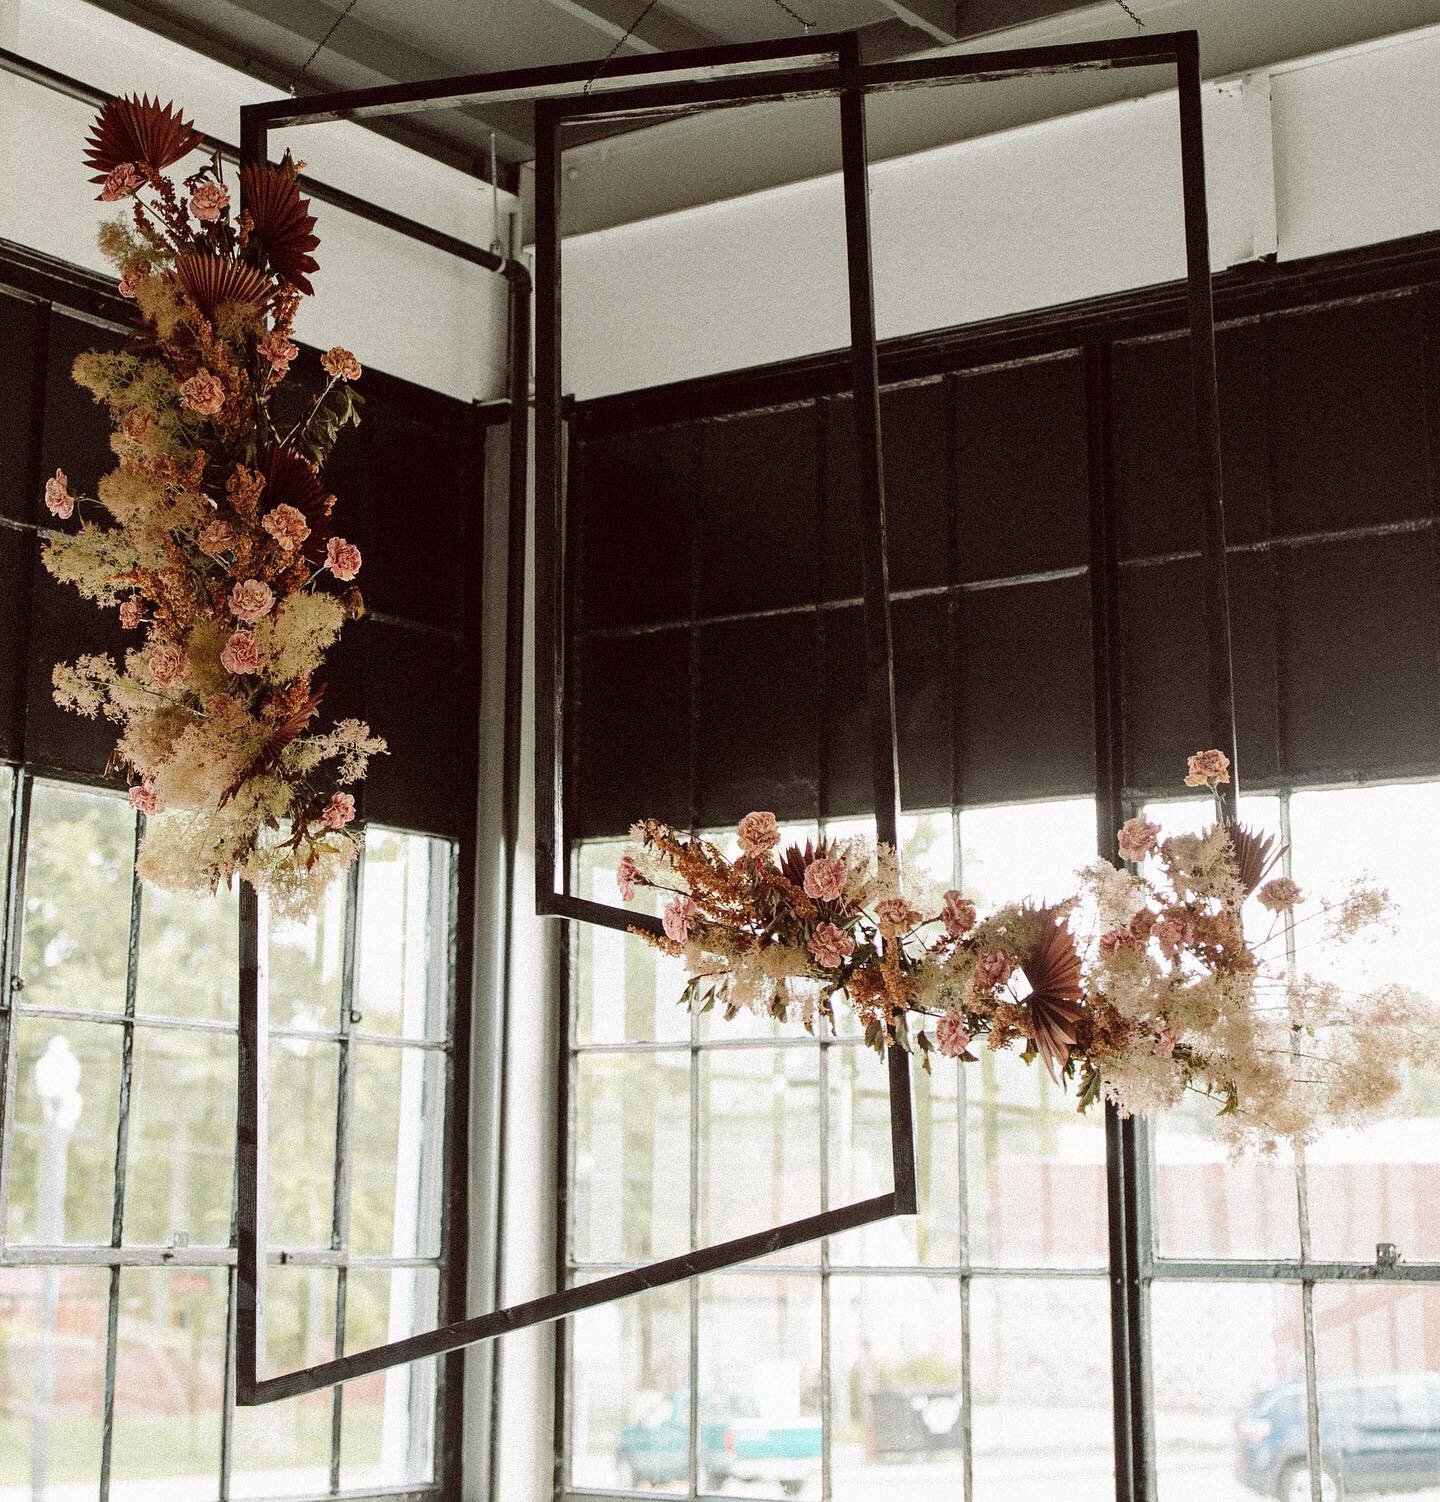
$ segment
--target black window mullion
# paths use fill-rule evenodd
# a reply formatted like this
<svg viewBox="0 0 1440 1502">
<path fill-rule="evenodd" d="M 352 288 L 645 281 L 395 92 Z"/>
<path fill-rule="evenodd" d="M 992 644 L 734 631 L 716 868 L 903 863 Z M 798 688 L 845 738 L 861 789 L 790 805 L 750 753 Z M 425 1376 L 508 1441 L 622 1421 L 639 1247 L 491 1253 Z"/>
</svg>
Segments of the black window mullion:
<svg viewBox="0 0 1440 1502">
<path fill-rule="evenodd" d="M 8 1193 L 18 1049 L 15 1044 L 18 999 L 24 983 L 20 973 L 21 921 L 23 912 L 31 796 L 33 780 L 22 767 L 16 771 L 12 799 L 9 846 L 8 910 L 4 918 L 3 947 L 0 951 L 0 1247 L 4 1246 L 8 1221 Z"/>
</svg>

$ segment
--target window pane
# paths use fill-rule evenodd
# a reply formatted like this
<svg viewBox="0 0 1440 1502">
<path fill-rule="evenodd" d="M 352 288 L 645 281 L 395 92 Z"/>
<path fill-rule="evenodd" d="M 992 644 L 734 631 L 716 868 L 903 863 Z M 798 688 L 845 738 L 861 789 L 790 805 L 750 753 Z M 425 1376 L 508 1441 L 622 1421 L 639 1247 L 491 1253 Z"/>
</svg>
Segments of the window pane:
<svg viewBox="0 0 1440 1502">
<path fill-rule="evenodd" d="M 983 1278 L 970 1284 L 970 1330 L 974 1495 L 978 1502 L 1042 1502 L 1061 1495 L 1070 1502 L 1112 1502 L 1114 1495 L 1108 1286 L 1101 1280 L 1050 1281 Z"/>
<path fill-rule="evenodd" d="M 249 1498 L 265 1498 L 328 1492 L 333 1393 L 326 1390 L 259 1407 L 235 1409 L 232 1457 L 232 1496 Z M 267 1376 L 328 1360 L 334 1355 L 334 1326 L 337 1286 L 336 1274 L 330 1270 L 270 1267 L 266 1278 Z"/>
<path fill-rule="evenodd" d="M 31 1005 L 121 1011 L 125 1000 L 136 817 L 123 797 L 38 780 L 33 788 L 28 839 L 22 947 L 23 1001 Z"/>
<path fill-rule="evenodd" d="M 230 1238 L 236 1090 L 236 1040 L 233 1035 L 136 1027 L 134 1045 L 124 1229 L 125 1243 L 227 1245 Z"/>
<path fill-rule="evenodd" d="M 902 1277 L 835 1277 L 829 1282 L 833 1499 L 837 1502 L 871 1502 L 872 1497 L 962 1499 L 963 1425 L 959 1281 Z"/>
<path fill-rule="evenodd" d="M 1334 979 L 1348 992 L 1358 993 L 1395 981 L 1440 1000 L 1440 928 L 1434 917 L 1440 892 L 1434 852 L 1440 837 L 1440 782 L 1404 786 L 1356 788 L 1295 794 L 1291 803 L 1294 875 L 1306 894 L 1338 896 L 1348 880 L 1367 869 L 1390 890 L 1400 909 L 1396 931 L 1375 944 L 1353 943 L 1304 948 L 1306 928 L 1297 925 L 1297 958 L 1303 967 Z M 1440 1223 L 1427 1213 L 1440 1160 L 1440 1077 L 1413 1075 L 1391 1115 L 1363 1130 L 1330 1133 L 1307 1149 L 1312 1249 L 1315 1257 L 1373 1260 L 1377 1242 L 1392 1241 L 1409 1260 L 1440 1260 Z M 1296 912 L 1303 920 L 1309 903 Z"/>
<path fill-rule="evenodd" d="M 689 1247 L 690 1121 L 690 1056 L 687 1050 L 635 1053 L 583 1052 L 576 1057 L 575 1152 L 571 1213 L 574 1259 L 581 1261 L 649 1261 L 678 1253 Z"/>
<path fill-rule="evenodd" d="M 349 1247 L 360 1255 L 433 1256 L 439 1253 L 441 1194 L 440 1174 L 444 1132 L 445 1056 L 438 1051 L 352 1043 L 354 1094 L 352 1118 L 352 1174 Z"/>
<path fill-rule="evenodd" d="M 1096 815 L 1094 802 L 1085 798 L 1050 802 L 967 809 L 960 814 L 961 868 L 964 889 L 983 910 L 1012 901 L 1054 902 L 1074 894 L 1074 870 L 1096 858 Z"/>
<path fill-rule="evenodd" d="M 821 1464 L 821 1284 L 817 1276 L 733 1273 L 703 1278 L 699 1288 L 700 1490 L 719 1491 L 742 1482 L 751 1496 L 818 1495 Z"/>
<path fill-rule="evenodd" d="M 136 1007 L 138 1013 L 234 1022 L 237 1016 L 238 958 L 238 904 L 235 888 L 221 888 L 214 895 L 174 893 L 147 884 L 142 895 Z"/>
<path fill-rule="evenodd" d="M 364 1030 L 438 1040 L 446 1034 L 450 970 L 450 844 L 441 840 L 370 827 L 367 831 L 361 877 L 361 919 L 358 937 L 357 1002 Z"/>
<path fill-rule="evenodd" d="M 1349 1496 L 1380 1491 L 1402 1494 L 1415 1502 L 1440 1498 L 1440 1288 L 1343 1284 L 1317 1287 L 1315 1294 L 1316 1349 L 1321 1448 L 1325 1468 Z"/>
<path fill-rule="evenodd" d="M 205 1502 L 216 1495 L 220 1465 L 220 1440 L 223 1403 L 228 1276 L 223 1270 L 190 1268 L 157 1270 L 130 1268 L 121 1271 L 111 1496 L 119 1502 L 149 1502 L 158 1495 L 181 1502 Z"/>
<path fill-rule="evenodd" d="M 109 1273 L 99 1269 L 0 1268 L 0 1494 L 31 1502 L 68 1502 L 77 1495 L 96 1495 L 100 1469 Z"/>
<path fill-rule="evenodd" d="M 335 1032 L 338 1028 L 345 937 L 344 911 L 347 882 L 343 878 L 330 884 L 319 912 L 305 922 L 271 919 L 267 928 L 271 1025 Z"/>
<path fill-rule="evenodd" d="M 432 1359 L 389 1369 L 346 1384 L 343 1391 L 341 1461 L 341 1489 L 357 1489 L 428 1481 L 432 1475 L 437 1363 Z M 386 1271 L 353 1269 L 347 1274 L 345 1340 L 347 1355 L 437 1327 L 439 1277 L 435 1270 L 409 1268 Z"/>
<path fill-rule="evenodd" d="M 958 1117 L 959 1064 L 936 1056 L 928 1075 L 917 1067 L 912 1072 L 919 1215 L 882 1221 L 830 1238 L 830 1260 L 837 1265 L 902 1266 L 920 1263 L 957 1265 L 959 1260 L 960 1147 Z M 893 1186 L 888 1069 L 885 1061 L 861 1044 L 843 1044 L 827 1049 L 828 1096 L 829 1206 L 839 1206 L 888 1192 Z"/>
<path fill-rule="evenodd" d="M 578 1314 L 569 1322 L 570 1400 L 567 1406 L 569 1470 L 572 1485 L 606 1487 L 643 1485 L 659 1492 L 685 1494 L 689 1486 L 689 1432 L 688 1409 L 690 1331 L 689 1296 L 686 1285 L 672 1285 Z"/>
<path fill-rule="evenodd" d="M 33 1017 L 20 1012 L 16 1045 L 16 1097 L 9 1153 L 10 1171 L 7 1235 L 11 1241 L 33 1244 L 109 1243 L 111 1236 L 122 1028 L 115 1025 Z"/>
<path fill-rule="evenodd" d="M 820 1208 L 820 1146 L 818 1048 L 807 1046 L 783 1048 L 753 1048 L 709 1051 L 701 1055 L 699 1091 L 699 1242 L 705 1246 L 819 1212 Z M 807 1263 L 818 1260 L 818 1243 L 775 1253 L 779 1261 Z"/>
<path fill-rule="evenodd" d="M 270 1248 L 331 1245 L 335 1172 L 336 1095 L 338 1075 L 338 1045 L 288 1038 L 271 1041 L 269 1060 L 267 1241 Z"/>
<path fill-rule="evenodd" d="M 685 983 L 683 966 L 630 935 L 589 924 L 573 925 L 575 951 L 574 1040 L 578 1044 L 629 1041 L 685 1041 L 690 1037 L 690 1013 L 677 1004 Z M 580 895 L 610 906 L 622 905 L 616 888 L 615 872 L 625 841 L 589 844 L 579 850 L 575 888 Z M 658 914 L 663 906 L 663 895 L 641 888 L 630 906 L 638 913 Z"/>
<path fill-rule="evenodd" d="M 1255 1495 L 1289 1498 L 1279 1487 L 1290 1484 L 1292 1467 L 1305 1456 L 1303 1317 L 1298 1286 L 1248 1283 L 1221 1284 L 1159 1283 L 1153 1286 L 1151 1335 L 1157 1465 L 1161 1502 L 1253 1502 Z"/>
</svg>

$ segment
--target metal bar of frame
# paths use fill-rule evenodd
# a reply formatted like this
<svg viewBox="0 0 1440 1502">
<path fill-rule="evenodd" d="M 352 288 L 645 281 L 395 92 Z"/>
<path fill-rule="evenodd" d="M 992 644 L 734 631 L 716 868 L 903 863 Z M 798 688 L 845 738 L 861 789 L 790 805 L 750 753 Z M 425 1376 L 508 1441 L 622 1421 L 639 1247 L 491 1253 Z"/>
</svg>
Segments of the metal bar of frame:
<svg viewBox="0 0 1440 1502">
<path fill-rule="evenodd" d="M 1187 262 L 1195 353 L 1196 432 L 1205 454 L 1207 570 L 1223 579 L 1225 561 L 1210 277 L 1206 235 L 1197 38 L 1190 32 L 1134 39 L 864 66 L 854 36 L 838 41 L 835 67 L 767 70 L 707 49 L 703 65 L 687 70 L 682 53 L 648 61 L 683 76 L 680 81 L 565 98 L 582 79 L 555 69 L 523 81 L 517 97 L 536 101 L 536 744 L 537 910 L 622 930 L 637 926 L 635 914 L 568 894 L 563 815 L 565 610 L 562 394 L 560 363 L 560 133 L 564 122 L 678 113 L 766 100 L 840 97 L 854 389 L 860 460 L 866 619 L 866 652 L 877 826 L 881 839 L 898 837 L 898 780 L 873 301 L 868 234 L 864 102 L 868 92 L 1100 68 L 1173 65 L 1180 95 Z M 247 1406 L 294 1396 L 720 1269 L 915 1209 L 914 1149 L 908 1059 L 892 1048 L 890 1072 L 894 1190 L 884 1195 L 650 1264 L 292 1373 L 261 1379 L 263 1224 L 263 1060 L 265 1021 L 257 901 L 242 890 L 241 919 L 240 1181 L 237 1402 Z M 471 102 L 484 94 L 484 79 L 467 79 L 459 97 L 452 81 L 400 86 L 404 98 L 392 91 L 250 107 L 242 111 L 242 155 L 246 162 L 262 159 L 267 128 L 286 120 L 352 118 L 388 108 Z M 1134 1193 L 1139 1156 L 1132 1136 L 1117 1154 L 1127 1239 L 1138 1235 Z M 1218 723 L 1230 674 L 1226 598 L 1222 587 L 1225 662 L 1212 665 L 1212 708 Z M 1133 1307 L 1139 1282 L 1134 1268 L 1113 1269 Z M 1128 1334 L 1127 1369 L 1140 1335 Z"/>
</svg>

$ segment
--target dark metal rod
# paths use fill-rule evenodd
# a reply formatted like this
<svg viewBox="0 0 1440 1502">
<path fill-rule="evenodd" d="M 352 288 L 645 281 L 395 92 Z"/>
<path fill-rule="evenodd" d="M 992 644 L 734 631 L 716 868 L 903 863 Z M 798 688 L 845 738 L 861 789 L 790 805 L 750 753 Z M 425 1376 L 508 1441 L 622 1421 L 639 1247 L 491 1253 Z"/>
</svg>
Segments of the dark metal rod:
<svg viewBox="0 0 1440 1502">
<path fill-rule="evenodd" d="M 239 881 L 239 996 L 237 1166 L 236 1401 L 243 1406 L 252 1401 L 263 1370 L 265 1250 L 267 1095 L 268 990 L 264 972 L 259 898 L 251 885 Z"/>
<path fill-rule="evenodd" d="M 862 517 L 861 553 L 863 578 L 867 705 L 877 840 L 900 850 L 900 785 L 889 586 L 878 365 L 870 243 L 865 95 L 859 88 L 849 88 L 840 95 L 841 134 L 855 420 Z M 892 1160 L 897 1214 L 915 1214 L 917 1206 L 913 1117 L 909 1056 L 903 1049 L 892 1045 L 888 1056 Z M 854 64 L 855 42 L 846 43 L 845 64 Z"/>
<path fill-rule="evenodd" d="M 1214 318 L 1205 177 L 1202 102 L 1198 39 L 1192 31 L 1175 37 L 1180 133 L 1197 475 L 1203 504 L 1202 559 L 1205 624 L 1208 645 L 1209 727 L 1212 743 L 1231 758 L 1230 782 L 1218 788 L 1222 818 L 1235 820 L 1239 795 L 1231 633 Z"/>
<path fill-rule="evenodd" d="M 615 1300 L 704 1275 L 781 1250 L 893 1217 L 896 1213 L 893 1194 L 886 1194 L 630 1270 L 355 1354 L 262 1381 L 237 1401 L 261 1404 L 292 1397 L 397 1365 L 422 1359 L 511 1332 L 560 1319 Z"/>
</svg>

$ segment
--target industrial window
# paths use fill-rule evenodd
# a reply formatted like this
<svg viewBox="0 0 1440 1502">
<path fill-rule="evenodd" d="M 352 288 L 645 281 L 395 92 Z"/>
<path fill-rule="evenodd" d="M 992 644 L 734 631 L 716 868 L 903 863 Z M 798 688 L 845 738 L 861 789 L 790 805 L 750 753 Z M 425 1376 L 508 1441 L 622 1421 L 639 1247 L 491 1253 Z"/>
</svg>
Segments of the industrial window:
<svg viewBox="0 0 1440 1502">
<path fill-rule="evenodd" d="M 439 1367 L 419 1363 L 276 1406 L 235 1411 L 230 1400 L 235 1296 L 234 1182 L 237 932 L 233 893 L 202 901 L 137 886 L 132 870 L 138 820 L 121 795 L 0 765 L 6 993 L 0 1013 L 0 1497 L 182 1499 L 432 1493 Z M 445 1124 L 452 1101 L 454 845 L 445 840 L 372 826 L 352 880 L 338 884 L 313 922 L 271 926 L 267 938 L 272 984 L 270 1156 L 286 1170 L 274 1175 L 268 1288 L 271 1361 L 291 1368 L 433 1327 L 448 1265 L 442 1230 Z"/>
</svg>

